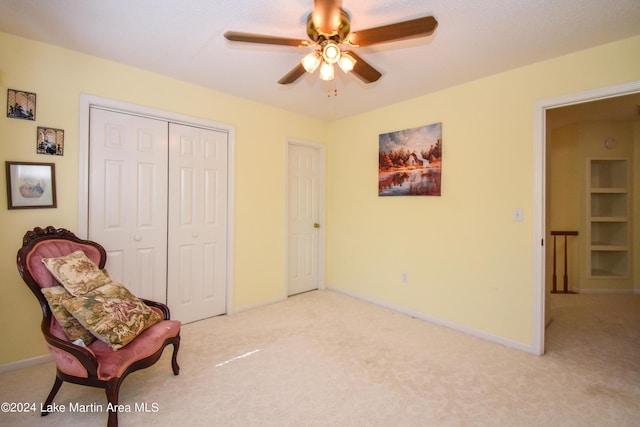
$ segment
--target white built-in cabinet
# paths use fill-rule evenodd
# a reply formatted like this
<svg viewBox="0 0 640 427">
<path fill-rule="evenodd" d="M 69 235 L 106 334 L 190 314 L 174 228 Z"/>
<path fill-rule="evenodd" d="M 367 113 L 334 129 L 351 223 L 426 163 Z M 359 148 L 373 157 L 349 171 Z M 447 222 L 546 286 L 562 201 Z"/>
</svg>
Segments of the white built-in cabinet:
<svg viewBox="0 0 640 427">
<path fill-rule="evenodd" d="M 120 281 L 138 296 L 168 303 L 173 317 L 186 323 L 226 312 L 228 159 L 228 133 L 223 131 L 176 123 L 161 119 L 92 107 L 90 111 L 89 156 L 88 238 L 103 244 L 108 254 L 107 270 L 113 278 Z"/>
<path fill-rule="evenodd" d="M 630 186 L 629 165 L 627 159 L 588 159 L 587 174 L 587 187 L 588 191 L 587 200 L 588 235 L 588 270 L 590 278 L 596 279 L 621 278 L 628 278 L 630 274 L 631 229 L 630 202 Z"/>
</svg>

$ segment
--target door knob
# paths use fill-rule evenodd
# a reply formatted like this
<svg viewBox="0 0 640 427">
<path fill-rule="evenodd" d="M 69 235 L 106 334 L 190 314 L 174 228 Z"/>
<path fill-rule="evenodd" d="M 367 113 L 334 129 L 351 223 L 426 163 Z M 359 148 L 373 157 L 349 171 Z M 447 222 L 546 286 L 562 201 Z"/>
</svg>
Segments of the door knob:
<svg viewBox="0 0 640 427">
<path fill-rule="evenodd" d="M 137 242 L 142 240 L 142 237 L 140 235 L 136 235 L 132 238 L 135 239 L 133 240 Z"/>
<path fill-rule="evenodd" d="M 320 224 L 318 223 L 314 223 L 314 228 L 320 228 Z"/>
</svg>

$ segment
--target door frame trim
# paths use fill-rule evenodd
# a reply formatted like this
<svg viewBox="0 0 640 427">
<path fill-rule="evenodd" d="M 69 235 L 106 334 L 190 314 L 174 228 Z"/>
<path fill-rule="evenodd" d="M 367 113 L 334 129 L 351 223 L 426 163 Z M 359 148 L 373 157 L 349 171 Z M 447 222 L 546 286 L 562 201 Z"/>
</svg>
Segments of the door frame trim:
<svg viewBox="0 0 640 427">
<path fill-rule="evenodd" d="M 285 141 L 285 175 L 284 184 L 285 188 L 284 213 L 284 243 L 283 272 L 284 276 L 283 287 L 283 298 L 288 298 L 288 291 L 289 287 L 288 272 L 289 248 L 288 244 L 289 230 L 289 213 L 288 209 L 289 197 L 289 152 L 290 146 L 294 145 L 312 148 L 318 150 L 319 158 L 318 207 L 319 211 L 318 213 L 321 226 L 319 230 L 318 241 L 318 290 L 325 289 L 325 270 L 326 208 L 325 204 L 326 192 L 326 149 L 325 145 L 296 138 L 287 137 Z"/>
<path fill-rule="evenodd" d="M 228 136 L 227 167 L 227 240 L 226 244 L 227 258 L 226 292 L 225 313 L 230 314 L 234 313 L 233 304 L 234 263 L 233 256 L 234 252 L 235 184 L 234 180 L 235 174 L 235 127 L 227 124 L 130 103 L 86 94 L 80 94 L 80 107 L 78 185 L 78 226 L 77 235 L 81 238 L 86 239 L 88 235 L 89 189 L 89 148 L 90 108 L 95 107 L 122 113 L 141 116 L 164 121 L 226 132 Z"/>
<path fill-rule="evenodd" d="M 598 88 L 577 93 L 569 94 L 537 101 L 534 107 L 534 151 L 533 168 L 534 172 L 533 243 L 533 340 L 530 352 L 540 355 L 544 354 L 545 348 L 545 308 L 546 304 L 545 275 L 545 245 L 540 242 L 546 242 L 546 130 L 546 109 L 561 107 L 636 93 L 640 92 L 640 81 L 633 81 L 628 83 Z"/>
</svg>

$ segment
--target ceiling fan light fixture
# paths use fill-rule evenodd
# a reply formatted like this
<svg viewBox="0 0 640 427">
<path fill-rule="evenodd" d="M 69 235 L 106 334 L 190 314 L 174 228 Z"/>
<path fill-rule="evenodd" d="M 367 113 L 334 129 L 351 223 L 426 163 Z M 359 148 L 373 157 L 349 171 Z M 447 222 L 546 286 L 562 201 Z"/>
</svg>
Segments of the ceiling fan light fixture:
<svg viewBox="0 0 640 427">
<path fill-rule="evenodd" d="M 342 52 L 342 48 L 363 47 L 384 43 L 431 36 L 438 27 L 438 21 L 432 16 L 428 16 L 407 20 L 354 32 L 351 32 L 350 14 L 342 8 L 342 0 L 314 0 L 313 10 L 307 17 L 307 35 L 310 40 L 230 31 L 225 31 L 224 37 L 231 41 L 298 47 L 311 47 L 314 51 L 306 56 L 291 70 L 278 81 L 279 84 L 291 84 L 307 72 L 312 73 L 320 66 L 321 79 L 328 80 L 335 78 L 335 63 L 345 72 L 353 74 L 366 84 L 378 81 L 382 74 L 352 50 Z"/>
<path fill-rule="evenodd" d="M 343 52 L 338 62 L 339 67 L 341 68 L 343 72 L 347 73 L 353 70 L 354 67 L 357 61 L 357 60 L 347 52 Z"/>
<path fill-rule="evenodd" d="M 321 62 L 321 55 L 317 50 L 306 55 L 301 61 L 302 65 L 307 72 L 312 73 L 317 69 Z"/>
<path fill-rule="evenodd" d="M 330 40 L 323 45 L 322 52 L 322 56 L 325 62 L 332 64 L 337 63 L 341 56 L 341 52 L 339 46 L 334 41 Z"/>
<path fill-rule="evenodd" d="M 334 72 L 334 68 L 333 64 L 329 63 L 323 61 L 321 66 L 320 67 L 320 78 L 323 80 L 328 81 L 333 79 L 335 75 Z"/>
</svg>

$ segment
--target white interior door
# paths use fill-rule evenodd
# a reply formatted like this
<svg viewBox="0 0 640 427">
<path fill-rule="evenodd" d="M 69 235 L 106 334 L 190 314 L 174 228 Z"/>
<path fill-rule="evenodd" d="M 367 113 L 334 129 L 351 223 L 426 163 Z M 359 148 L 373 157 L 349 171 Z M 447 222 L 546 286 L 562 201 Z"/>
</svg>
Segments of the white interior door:
<svg viewBox="0 0 640 427">
<path fill-rule="evenodd" d="M 319 195 L 320 171 L 320 157 L 318 148 L 303 145 L 289 144 L 288 151 L 288 295 L 291 295 L 319 288 L 319 250 L 320 220 Z"/>
<path fill-rule="evenodd" d="M 170 146 L 169 189 L 171 200 L 169 207 L 169 231 L 168 304 L 174 317 L 184 322 L 188 322 L 226 313 L 226 296 L 227 200 L 227 133 L 171 123 L 169 133 Z"/>
<path fill-rule="evenodd" d="M 137 296 L 162 302 L 166 301 L 167 222 L 167 190 L 168 146 L 167 123 L 163 121 L 94 108 L 90 109 L 89 187 L 88 238 L 104 245 L 108 255 L 106 268 L 113 279 L 121 282 Z"/>
</svg>

